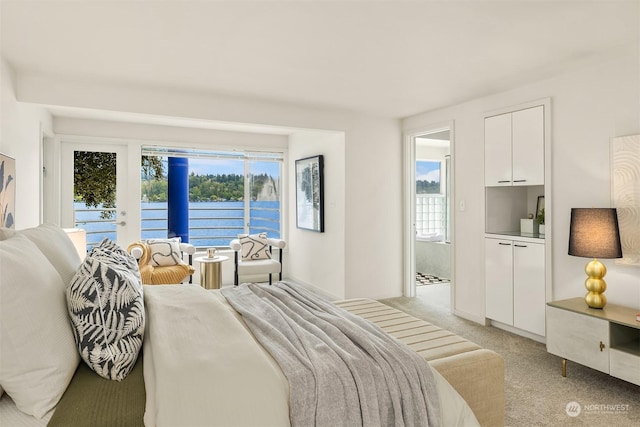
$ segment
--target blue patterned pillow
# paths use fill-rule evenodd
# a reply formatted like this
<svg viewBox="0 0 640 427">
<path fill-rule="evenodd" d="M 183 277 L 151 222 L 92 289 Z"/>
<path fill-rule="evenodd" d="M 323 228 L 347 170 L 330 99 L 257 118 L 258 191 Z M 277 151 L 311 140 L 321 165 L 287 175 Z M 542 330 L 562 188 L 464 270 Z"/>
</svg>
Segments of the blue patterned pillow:
<svg viewBox="0 0 640 427">
<path fill-rule="evenodd" d="M 90 368 L 104 378 L 121 381 L 130 373 L 136 361 L 142 345 L 145 322 L 142 285 L 136 260 L 114 243 L 105 238 L 101 244 L 91 250 L 79 268 L 67 289 L 67 304 L 75 338 L 81 357 Z"/>
</svg>

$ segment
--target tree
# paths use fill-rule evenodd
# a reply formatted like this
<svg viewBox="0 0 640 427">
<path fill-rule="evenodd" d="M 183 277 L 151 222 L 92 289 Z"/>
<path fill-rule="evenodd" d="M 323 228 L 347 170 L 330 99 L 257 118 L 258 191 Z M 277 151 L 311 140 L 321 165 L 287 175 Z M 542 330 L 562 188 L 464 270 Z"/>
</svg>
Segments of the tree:
<svg viewBox="0 0 640 427">
<path fill-rule="evenodd" d="M 149 156 L 143 155 L 141 159 L 141 166 L 143 175 L 148 179 L 153 179 L 159 181 L 163 176 L 164 172 L 164 168 L 162 160 L 159 156 Z"/>
<path fill-rule="evenodd" d="M 74 192 L 75 200 L 84 202 L 87 207 L 97 208 L 101 206 L 103 210 L 100 215 L 103 220 L 113 218 L 116 199 L 116 154 L 107 152 L 74 151 Z M 141 156 L 141 167 L 144 174 L 157 180 L 163 176 L 163 165 L 161 159 L 156 156 Z"/>
</svg>

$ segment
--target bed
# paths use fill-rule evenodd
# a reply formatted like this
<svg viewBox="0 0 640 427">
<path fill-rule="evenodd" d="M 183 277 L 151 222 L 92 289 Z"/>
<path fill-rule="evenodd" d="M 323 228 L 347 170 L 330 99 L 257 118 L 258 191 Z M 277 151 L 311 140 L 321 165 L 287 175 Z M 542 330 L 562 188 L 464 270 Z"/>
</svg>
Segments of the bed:
<svg viewBox="0 0 640 427">
<path fill-rule="evenodd" d="M 13 426 L 48 425 L 206 425 L 263 426 L 306 425 L 309 402 L 318 402 L 318 413 L 313 415 L 316 425 L 333 425 L 348 424 L 343 414 L 368 414 L 381 422 L 364 424 L 387 424 L 389 412 L 397 411 L 398 406 L 388 405 L 382 411 L 383 401 L 358 393 L 362 407 L 354 412 L 349 405 L 329 410 L 342 402 L 330 393 L 309 394 L 291 381 L 291 372 L 284 368 L 281 359 L 269 352 L 249 319 L 261 319 L 265 312 L 253 313 L 244 311 L 226 290 L 206 290 L 196 285 L 144 286 L 145 325 L 141 351 L 124 380 L 114 381 L 100 377 L 76 356 L 63 360 L 65 367 L 55 367 L 56 375 L 62 371 L 52 382 L 60 389 L 49 401 L 50 409 L 43 405 L 35 417 L 19 410 L 12 392 L 17 387 L 8 371 L 10 359 L 5 317 L 20 309 L 2 310 L 2 347 L 0 351 L 0 385 L 8 391 L 0 399 L 0 424 Z M 22 310 L 47 310 L 65 300 L 58 296 L 52 297 L 56 292 L 63 293 L 65 289 L 55 287 L 68 282 L 81 261 L 72 257 L 73 248 L 63 231 L 54 226 L 47 225 L 18 233 L 6 231 L 0 234 L 0 259 L 2 266 L 0 303 L 16 302 L 16 284 L 58 274 L 59 278 L 47 287 L 48 296 L 41 296 L 42 288 L 29 296 L 30 301 Z M 430 418 L 432 425 L 465 426 L 479 425 L 470 407 L 443 377 L 425 362 L 417 368 L 430 383 L 418 386 L 430 392 L 424 396 L 428 413 L 410 413 L 405 403 L 397 422 L 404 418 L 406 425 L 423 425 Z M 321 299 L 311 306 L 328 304 L 327 311 L 344 311 L 346 320 L 354 320 L 360 329 L 370 329 L 384 344 L 389 336 L 368 322 Z M 54 327 L 54 320 L 64 323 L 58 308 L 55 316 L 45 313 L 39 329 Z M 267 291 L 286 288 L 297 289 L 299 285 L 278 283 Z M 36 348 L 46 352 L 47 341 L 43 339 Z M 44 265 L 47 260 L 51 268 L 33 268 L 34 262 Z M 252 285 L 258 293 L 269 285 Z M 395 392 L 379 392 L 400 400 Z M 299 286 L 300 292 L 307 296 L 308 291 Z M 362 370 L 352 375 L 362 376 Z M 414 358 L 409 352 L 404 357 Z M 390 369 L 398 369 L 390 363 Z"/>
</svg>

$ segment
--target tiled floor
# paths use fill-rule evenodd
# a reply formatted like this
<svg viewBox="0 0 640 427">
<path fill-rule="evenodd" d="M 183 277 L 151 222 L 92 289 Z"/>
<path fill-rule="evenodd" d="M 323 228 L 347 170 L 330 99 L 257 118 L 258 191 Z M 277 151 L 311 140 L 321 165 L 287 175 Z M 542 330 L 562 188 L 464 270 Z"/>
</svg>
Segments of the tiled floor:
<svg viewBox="0 0 640 427">
<path fill-rule="evenodd" d="M 427 285 L 445 283 L 449 283 L 449 279 L 445 278 L 441 278 L 436 276 L 422 273 L 416 273 L 416 286 L 420 286 Z"/>
</svg>

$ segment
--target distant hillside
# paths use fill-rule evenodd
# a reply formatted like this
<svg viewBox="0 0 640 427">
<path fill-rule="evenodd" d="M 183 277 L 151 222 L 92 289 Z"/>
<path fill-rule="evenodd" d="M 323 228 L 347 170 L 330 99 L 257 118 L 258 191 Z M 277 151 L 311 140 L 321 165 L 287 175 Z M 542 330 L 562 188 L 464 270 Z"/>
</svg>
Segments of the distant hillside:
<svg viewBox="0 0 640 427">
<path fill-rule="evenodd" d="M 244 200 L 244 175 L 232 174 L 210 175 L 197 175 L 192 173 L 189 177 L 189 201 L 194 202 L 235 201 Z M 265 201 L 278 200 L 278 182 L 266 174 L 251 176 L 251 200 Z M 142 182 L 142 191 L 147 201 L 151 202 L 167 202 L 167 181 L 166 177 L 159 180 L 147 180 Z"/>
<path fill-rule="evenodd" d="M 416 183 L 416 194 L 440 194 L 440 183 L 435 181 L 417 180 Z"/>
</svg>

